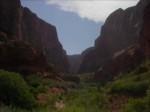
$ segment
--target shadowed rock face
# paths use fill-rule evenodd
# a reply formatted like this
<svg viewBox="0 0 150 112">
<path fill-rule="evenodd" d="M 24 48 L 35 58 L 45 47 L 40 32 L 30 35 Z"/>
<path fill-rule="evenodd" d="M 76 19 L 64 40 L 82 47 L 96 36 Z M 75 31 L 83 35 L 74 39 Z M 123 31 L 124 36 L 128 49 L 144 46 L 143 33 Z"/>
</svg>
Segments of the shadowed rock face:
<svg viewBox="0 0 150 112">
<path fill-rule="evenodd" d="M 122 74 L 130 72 L 136 68 L 142 61 L 143 60 L 143 56 L 141 52 L 141 49 L 136 45 L 132 45 L 134 46 L 129 46 L 128 48 L 115 53 L 112 57 L 108 58 L 110 59 L 106 61 L 104 65 L 100 68 L 99 69 L 95 74 L 94 76 L 94 80 L 99 82 L 104 83 L 110 80 L 113 80 L 121 76 Z"/>
<path fill-rule="evenodd" d="M 102 27 L 101 31 L 101 35 L 99 36 L 95 42 L 95 46 L 94 46 L 93 50 L 86 54 L 80 65 L 78 72 L 92 72 L 98 70 L 105 62 L 108 58 L 116 52 L 120 51 L 120 50 L 124 49 L 130 45 L 137 43 L 138 43 L 138 39 L 140 35 L 140 31 L 142 23 L 142 17 L 143 11 L 147 3 L 146 0 L 141 0 L 135 7 L 131 7 L 125 10 L 119 9 L 114 12 L 108 17 L 106 21 Z"/>
<path fill-rule="evenodd" d="M 47 23 L 39 18 L 27 8 L 22 7 L 20 1 L 21 0 L 1 0 L 0 3 L 0 34 L 4 39 L 4 35 L 5 33 L 8 38 L 9 39 L 13 39 L 22 40 L 27 42 L 32 45 L 32 46 L 45 54 L 46 56 L 47 61 L 52 64 L 59 70 L 62 72 L 68 72 L 69 70 L 69 64 L 68 59 L 66 55 L 66 53 L 63 49 L 61 44 L 58 39 L 57 32 L 55 26 L 52 25 Z"/>
<path fill-rule="evenodd" d="M 141 34 L 140 40 L 140 44 L 142 49 L 142 51 L 146 57 L 147 58 L 149 58 L 150 60 L 150 2 L 149 4 L 145 9 L 144 11 L 143 22 Z"/>
<path fill-rule="evenodd" d="M 11 71 L 19 72 L 25 74 L 35 74 L 45 72 L 52 72 L 52 67 L 49 65 L 48 64 L 44 55 L 43 52 L 39 52 L 35 49 L 29 44 L 24 42 L 25 41 L 20 41 L 12 40 L 14 41 L 4 42 L 4 41 L 0 43 L 0 69 L 3 69 Z"/>
<path fill-rule="evenodd" d="M 18 0 L 12 0 L 14 1 L 10 0 L 1 0 L 0 3 L 0 31 L 5 33 L 10 36 L 14 35 L 18 37 L 19 26 L 18 22 L 19 24 L 19 17 L 20 19 L 19 15 L 19 11 L 21 6 L 20 4 L 20 1 Z"/>
<path fill-rule="evenodd" d="M 70 73 L 74 73 L 73 74 L 77 72 L 79 60 L 80 59 L 80 55 L 78 54 L 74 55 L 68 55 L 70 66 Z"/>
<path fill-rule="evenodd" d="M 147 70 L 144 68 L 139 67 L 140 63 L 146 58 L 150 58 L 150 5 L 148 0 L 146 4 L 145 5 L 145 9 L 144 7 L 142 18 L 143 16 L 143 21 L 142 25 L 141 30 L 140 38 L 138 38 L 138 42 L 137 44 L 133 46 L 133 45 L 125 49 L 121 50 L 120 51 L 113 54 L 105 63 L 95 74 L 94 79 L 96 81 L 104 83 L 110 80 L 113 80 L 117 78 L 121 75 L 125 73 L 131 72 L 133 70 L 138 67 L 140 68 L 136 69 L 140 72 Z M 140 46 L 139 44 L 140 42 Z"/>
</svg>

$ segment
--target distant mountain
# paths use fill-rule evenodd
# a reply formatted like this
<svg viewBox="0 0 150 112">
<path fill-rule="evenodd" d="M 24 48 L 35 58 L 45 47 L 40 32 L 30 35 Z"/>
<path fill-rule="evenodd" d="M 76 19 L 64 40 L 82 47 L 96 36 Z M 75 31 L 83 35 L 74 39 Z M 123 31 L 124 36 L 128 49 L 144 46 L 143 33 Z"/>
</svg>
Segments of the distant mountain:
<svg viewBox="0 0 150 112">
<path fill-rule="evenodd" d="M 42 53 L 46 56 L 46 60 L 54 66 L 59 71 L 64 72 L 68 72 L 69 70 L 69 63 L 65 50 L 63 50 L 62 46 L 58 39 L 57 32 L 55 26 L 52 25 L 47 23 L 43 20 L 39 18 L 27 8 L 22 7 L 20 1 L 21 0 L 1 0 L 0 3 L 0 38 L 6 38 L 9 40 L 15 40 L 24 41 L 29 44 L 33 47 L 39 52 L 44 52 Z"/>
<path fill-rule="evenodd" d="M 82 61 L 79 66 L 78 72 L 82 73 L 83 72 L 93 72 L 98 70 L 106 61 L 109 58 L 115 53 L 127 48 L 129 46 L 140 43 L 139 42 L 140 33 L 142 25 L 143 18 L 142 20 L 143 15 L 143 11 L 145 7 L 147 4 L 148 0 L 141 0 L 136 6 L 125 9 L 127 10 L 119 9 L 115 11 L 111 14 L 109 16 L 105 22 L 101 29 L 101 35 L 96 39 L 94 48 L 89 52 L 84 55 L 84 57 L 82 60 Z"/>
</svg>

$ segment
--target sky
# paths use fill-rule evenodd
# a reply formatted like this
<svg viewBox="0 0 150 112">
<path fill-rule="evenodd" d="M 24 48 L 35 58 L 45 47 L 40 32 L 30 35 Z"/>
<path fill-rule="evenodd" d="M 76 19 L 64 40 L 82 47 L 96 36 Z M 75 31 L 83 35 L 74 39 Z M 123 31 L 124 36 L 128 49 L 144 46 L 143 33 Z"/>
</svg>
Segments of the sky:
<svg viewBox="0 0 150 112">
<path fill-rule="evenodd" d="M 21 4 L 25 7 L 27 7 L 33 12 L 37 14 L 37 16 L 41 18 L 47 22 L 55 26 L 56 26 L 57 31 L 59 40 L 61 43 L 63 47 L 69 55 L 75 54 L 79 54 L 86 49 L 94 45 L 95 40 L 100 34 L 101 27 L 104 23 L 106 19 L 111 13 L 119 8 L 125 9 L 129 7 L 133 6 L 137 4 L 139 0 L 21 0 Z"/>
</svg>

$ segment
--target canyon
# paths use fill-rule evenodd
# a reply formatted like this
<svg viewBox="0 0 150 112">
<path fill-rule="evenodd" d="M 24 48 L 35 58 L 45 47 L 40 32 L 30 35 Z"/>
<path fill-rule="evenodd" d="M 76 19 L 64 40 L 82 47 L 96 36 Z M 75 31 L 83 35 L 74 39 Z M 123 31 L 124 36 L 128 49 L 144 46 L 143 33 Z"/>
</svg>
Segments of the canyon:
<svg viewBox="0 0 150 112">
<path fill-rule="evenodd" d="M 1 0 L 0 9 L 0 38 L 1 66 L 2 69 L 15 70 L 18 66 L 22 66 L 23 70 L 29 66 L 33 66 L 30 68 L 36 68 L 40 69 L 39 64 L 42 69 L 47 67 L 47 65 L 49 69 L 55 68 L 55 70 L 59 72 L 69 73 L 82 73 L 95 72 L 94 80 L 101 81 L 108 79 L 112 79 L 124 73 L 129 72 L 136 68 L 136 65 L 139 65 L 145 58 L 149 58 L 149 21 L 148 11 L 144 11 L 150 9 L 145 8 L 149 2 L 146 0 L 140 0 L 136 6 L 130 7 L 125 10 L 119 9 L 115 11 L 109 15 L 101 29 L 101 34 L 95 41 L 94 47 L 89 48 L 84 51 L 79 55 L 67 56 L 66 52 L 63 48 L 58 38 L 56 27 L 48 23 L 41 19 L 34 13 L 27 8 L 22 6 L 19 0 L 12 1 L 10 0 Z M 20 57 L 18 54 L 14 53 L 20 53 L 25 56 Z M 16 60 L 17 54 L 20 60 Z M 14 69 L 14 65 L 19 65 Z M 15 48 L 19 48 L 18 52 Z M 34 71 L 33 69 L 26 71 Z"/>
</svg>

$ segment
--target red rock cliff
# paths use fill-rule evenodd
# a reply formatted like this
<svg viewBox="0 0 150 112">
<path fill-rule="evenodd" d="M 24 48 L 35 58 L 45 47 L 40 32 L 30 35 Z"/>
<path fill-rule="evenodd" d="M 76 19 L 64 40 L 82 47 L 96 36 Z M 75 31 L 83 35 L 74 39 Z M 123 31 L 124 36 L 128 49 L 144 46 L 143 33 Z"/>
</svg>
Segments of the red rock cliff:
<svg viewBox="0 0 150 112">
<path fill-rule="evenodd" d="M 140 66 L 140 64 L 143 60 L 143 56 L 141 52 L 141 50 L 139 46 L 140 45 L 134 45 L 130 46 L 125 49 L 115 53 L 114 55 L 107 60 L 103 66 L 96 71 L 94 76 L 94 80 L 99 82 L 104 83 L 108 81 L 117 79 L 118 78 L 126 73 L 130 72 L 135 69 L 136 69 L 139 64 Z"/>
<path fill-rule="evenodd" d="M 113 54 L 113 56 L 111 56 L 99 70 L 98 69 L 94 76 L 94 80 L 96 81 L 105 83 L 106 82 L 109 80 L 113 80 L 118 78 L 123 74 L 129 72 L 130 72 L 136 68 L 137 74 L 141 72 L 146 69 L 141 66 L 139 66 L 142 61 L 146 58 L 150 58 L 150 3 L 149 5 L 146 5 L 146 7 L 143 12 L 143 21 L 141 30 L 140 39 L 138 39 L 138 44 L 134 45 L 131 46 L 126 49 L 120 51 Z M 139 45 L 140 42 L 140 47 Z M 147 3 L 148 4 L 148 0 Z"/>
<path fill-rule="evenodd" d="M 105 62 L 108 58 L 116 52 L 121 50 L 124 49 L 130 45 L 137 43 L 138 43 L 138 39 L 140 34 L 141 25 L 142 25 L 142 13 L 144 8 L 147 3 L 146 0 L 141 0 L 136 6 L 132 7 L 129 8 L 125 10 L 119 9 L 114 12 L 108 17 L 106 21 L 102 27 L 101 31 L 101 35 L 99 36 L 95 42 L 95 44 L 94 49 L 85 55 L 80 65 L 78 72 L 92 72 L 98 70 Z"/>
<path fill-rule="evenodd" d="M 145 57 L 150 59 L 150 2 L 149 4 L 145 9 L 144 11 L 143 22 L 141 34 L 140 41 L 141 48 L 145 56 Z"/>
<path fill-rule="evenodd" d="M 0 0 L 0 31 L 2 36 L 5 37 L 5 34 L 8 38 L 9 39 L 13 39 L 22 40 L 27 42 L 40 51 L 43 51 L 46 56 L 48 62 L 52 64 L 59 70 L 63 72 L 67 72 L 69 70 L 69 66 L 68 59 L 66 55 L 66 53 L 63 49 L 61 44 L 58 39 L 57 32 L 55 26 L 52 25 L 47 23 L 41 19 L 36 16 L 37 15 L 33 13 L 27 8 L 25 8 L 21 6 L 20 0 Z"/>
</svg>

